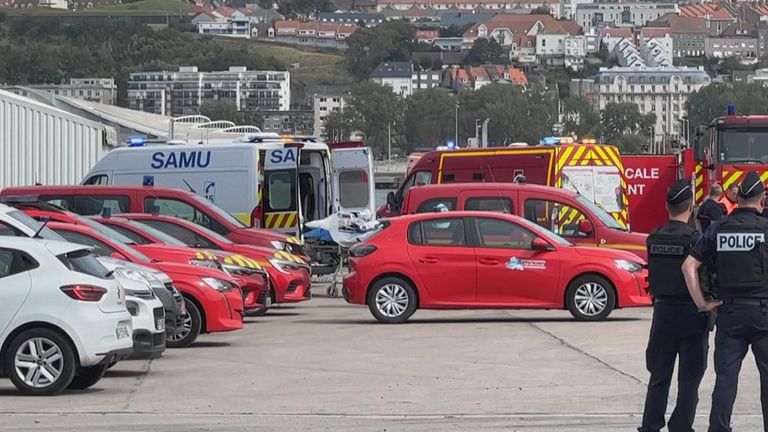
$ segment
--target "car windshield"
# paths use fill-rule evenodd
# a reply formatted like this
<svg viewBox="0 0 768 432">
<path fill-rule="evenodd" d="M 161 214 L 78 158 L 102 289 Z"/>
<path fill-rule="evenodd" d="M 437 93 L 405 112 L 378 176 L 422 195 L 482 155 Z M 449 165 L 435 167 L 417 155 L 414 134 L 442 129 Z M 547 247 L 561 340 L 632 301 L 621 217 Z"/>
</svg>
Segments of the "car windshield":
<svg viewBox="0 0 768 432">
<path fill-rule="evenodd" d="M 210 210 L 224 219 L 238 227 L 246 228 L 248 226 L 232 215 L 205 198 L 194 194 L 194 199 L 199 203 L 205 208 Z"/>
<path fill-rule="evenodd" d="M 8 213 L 8 216 L 14 219 L 35 232 L 40 231 L 38 235 L 41 238 L 49 240 L 67 241 L 64 238 L 47 227 L 40 230 L 42 223 L 29 216 L 23 212 L 18 210 L 13 210 Z"/>
<path fill-rule="evenodd" d="M 563 246 L 572 246 L 573 244 L 567 240 L 560 236 L 526 219 L 522 218 L 516 218 L 516 222 L 524 227 L 549 240 Z"/>
<path fill-rule="evenodd" d="M 232 244 L 233 242 L 227 238 L 219 234 L 214 231 L 202 226 L 194 224 L 193 222 L 187 221 L 183 219 L 178 220 L 183 224 L 190 224 L 186 225 L 191 229 L 193 227 L 200 231 L 205 235 L 216 240 L 217 242 L 225 244 Z"/>
<path fill-rule="evenodd" d="M 757 129 L 755 128 L 729 128 L 718 131 L 718 143 L 717 157 L 720 162 L 743 163 L 768 163 L 768 129 L 764 128 Z"/>
<path fill-rule="evenodd" d="M 83 224 L 87 226 L 97 232 L 113 240 L 127 245 L 136 244 L 133 240 L 115 230 L 97 222 L 83 217 L 79 217 L 78 222 Z"/>
<path fill-rule="evenodd" d="M 607 211 L 593 202 L 587 198 L 581 195 L 577 195 L 576 198 L 577 201 L 589 210 L 604 224 L 610 228 L 626 231 L 626 229 L 622 227 L 618 223 Z"/>
<path fill-rule="evenodd" d="M 187 245 L 183 242 L 155 228 L 140 222 L 134 221 L 128 221 L 128 224 L 148 234 L 157 239 L 164 244 L 174 246 L 179 246 L 186 247 Z"/>
</svg>

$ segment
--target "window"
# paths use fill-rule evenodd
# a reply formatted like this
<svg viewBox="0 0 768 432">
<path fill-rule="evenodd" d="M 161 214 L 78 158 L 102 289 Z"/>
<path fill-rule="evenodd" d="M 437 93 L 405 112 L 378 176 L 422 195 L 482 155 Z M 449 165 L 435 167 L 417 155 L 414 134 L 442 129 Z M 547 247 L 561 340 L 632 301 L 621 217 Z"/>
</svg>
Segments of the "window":
<svg viewBox="0 0 768 432">
<path fill-rule="evenodd" d="M 145 213 L 154 213 L 181 218 L 202 226 L 213 229 L 210 217 L 200 211 L 196 208 L 184 202 L 175 199 L 165 198 L 145 198 L 144 209 Z"/>
<path fill-rule="evenodd" d="M 86 185 L 104 185 L 108 184 L 108 176 L 104 174 L 98 174 L 100 175 L 95 175 L 87 179 L 84 183 Z"/>
<path fill-rule="evenodd" d="M 340 173 L 339 179 L 340 202 L 342 207 L 347 208 L 362 208 L 367 207 L 370 200 L 369 191 L 369 180 L 367 172 L 362 170 L 348 171 Z"/>
<path fill-rule="evenodd" d="M 409 243 L 414 244 L 423 244 L 423 239 L 421 227 L 421 222 L 417 222 L 410 225 L 408 229 L 408 239 Z"/>
<path fill-rule="evenodd" d="M 133 231 L 124 227 L 110 224 L 105 224 L 110 228 L 114 230 L 124 236 L 130 239 L 133 244 L 140 245 L 144 245 L 153 243 L 148 238 L 144 237 Z"/>
<path fill-rule="evenodd" d="M 129 198 L 126 196 L 75 196 L 73 212 L 83 215 L 101 215 L 104 208 L 110 208 L 113 214 L 129 212 Z"/>
<path fill-rule="evenodd" d="M 9 276 L 31 270 L 39 266 L 39 264 L 23 252 L 9 249 L 0 249 L 0 278 L 8 277 Z"/>
<path fill-rule="evenodd" d="M 480 197 L 476 198 L 469 198 L 465 204 L 465 210 L 501 212 L 509 214 L 513 213 L 512 201 L 510 199 L 502 197 Z"/>
<path fill-rule="evenodd" d="M 421 232 L 422 244 L 426 245 L 443 246 L 459 246 L 466 245 L 464 226 L 464 220 L 459 218 L 447 218 L 443 219 L 436 219 L 424 221 L 420 224 L 421 228 Z"/>
<path fill-rule="evenodd" d="M 217 245 L 202 237 L 192 230 L 177 224 L 163 221 L 149 220 L 143 220 L 140 222 L 157 229 L 179 240 L 189 246 L 194 247 L 214 249 L 220 249 Z"/>
<path fill-rule="evenodd" d="M 399 200 L 402 201 L 402 199 L 410 188 L 414 186 L 426 185 L 431 183 L 432 173 L 428 171 L 420 171 L 415 173 L 410 176 L 404 181 L 403 186 L 398 197 Z"/>
<path fill-rule="evenodd" d="M 450 211 L 455 210 L 457 201 L 456 198 L 435 198 L 424 201 L 418 208 L 416 213 L 424 213 L 440 211 L 437 207 L 442 204 L 444 206 Z"/>
<path fill-rule="evenodd" d="M 531 249 L 532 242 L 537 236 L 532 232 L 516 224 L 506 221 L 488 218 L 476 218 L 474 222 L 479 247 L 515 249 Z"/>
<path fill-rule="evenodd" d="M 272 211 L 288 210 L 292 209 L 294 200 L 295 190 L 294 177 L 296 176 L 291 172 L 278 172 L 270 172 L 267 186 L 268 192 L 268 206 Z"/>
<path fill-rule="evenodd" d="M 27 236 L 16 228 L 8 225 L 3 222 L 0 222 L 0 237 L 25 237 Z"/>
<path fill-rule="evenodd" d="M 102 279 L 107 279 L 108 271 L 94 256 L 89 250 L 78 250 L 69 253 L 57 256 L 59 260 L 64 266 L 73 271 L 96 277 Z"/>
<path fill-rule="evenodd" d="M 451 173 L 451 174 L 444 173 L 442 176 L 442 182 L 446 183 L 447 182 L 451 182 L 455 181 L 455 174 Z"/>
<path fill-rule="evenodd" d="M 69 242 L 92 247 L 95 254 L 101 256 L 109 256 L 118 251 L 110 246 L 94 238 L 84 234 L 66 230 L 59 229 L 54 230 Z"/>
<path fill-rule="evenodd" d="M 561 236 L 580 237 L 587 237 L 590 235 L 578 231 L 578 226 L 580 221 L 589 219 L 579 210 L 560 202 L 534 199 L 530 199 L 525 201 L 525 218 Z"/>
</svg>

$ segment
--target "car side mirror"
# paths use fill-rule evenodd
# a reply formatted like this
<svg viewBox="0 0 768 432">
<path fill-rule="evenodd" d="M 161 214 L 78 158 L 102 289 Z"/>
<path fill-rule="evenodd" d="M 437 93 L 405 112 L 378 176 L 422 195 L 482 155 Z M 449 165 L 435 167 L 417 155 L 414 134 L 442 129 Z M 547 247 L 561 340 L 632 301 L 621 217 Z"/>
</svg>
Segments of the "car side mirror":
<svg viewBox="0 0 768 432">
<path fill-rule="evenodd" d="M 531 246 L 533 250 L 540 251 L 552 251 L 556 249 L 553 246 L 543 239 L 539 237 L 537 237 L 532 241 Z"/>
<path fill-rule="evenodd" d="M 391 210 L 396 210 L 399 208 L 399 204 L 396 196 L 394 192 L 389 192 L 387 195 L 387 204 Z"/>
<path fill-rule="evenodd" d="M 593 233 L 594 229 L 594 228 L 590 220 L 586 219 L 584 219 L 578 222 L 578 231 L 587 235 L 591 235 Z"/>
</svg>

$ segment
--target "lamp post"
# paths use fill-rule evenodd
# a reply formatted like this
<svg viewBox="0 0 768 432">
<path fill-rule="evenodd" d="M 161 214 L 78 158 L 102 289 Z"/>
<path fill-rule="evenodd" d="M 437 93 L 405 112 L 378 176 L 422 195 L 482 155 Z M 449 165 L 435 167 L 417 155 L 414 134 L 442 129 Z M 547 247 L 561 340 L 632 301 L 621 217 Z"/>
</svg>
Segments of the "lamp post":
<svg viewBox="0 0 768 432">
<path fill-rule="evenodd" d="M 456 100 L 455 103 L 455 127 L 454 142 L 457 147 L 459 146 L 458 137 L 458 115 L 460 104 L 458 100 Z"/>
</svg>

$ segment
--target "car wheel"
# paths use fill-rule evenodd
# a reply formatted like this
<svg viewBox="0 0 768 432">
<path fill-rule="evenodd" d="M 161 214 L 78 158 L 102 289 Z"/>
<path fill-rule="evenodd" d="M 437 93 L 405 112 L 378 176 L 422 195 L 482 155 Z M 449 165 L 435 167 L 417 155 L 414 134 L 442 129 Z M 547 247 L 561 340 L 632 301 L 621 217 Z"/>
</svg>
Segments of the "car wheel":
<svg viewBox="0 0 768 432">
<path fill-rule="evenodd" d="M 56 331 L 48 328 L 38 328 L 27 330 L 16 336 L 8 347 L 8 352 L 3 355 L 5 363 L 3 369 L 16 387 L 23 393 L 36 396 L 45 396 L 59 394 L 70 385 L 75 375 L 76 367 L 76 361 L 75 350 L 69 341 Z"/>
<path fill-rule="evenodd" d="M 185 296 L 184 300 L 186 309 L 186 314 L 183 319 L 182 327 L 178 330 L 176 334 L 167 339 L 167 343 L 166 344 L 168 348 L 182 348 L 190 346 L 197 338 L 201 332 L 202 324 L 201 314 L 196 304 Z"/>
<path fill-rule="evenodd" d="M 96 365 L 98 366 L 84 367 L 80 368 L 77 374 L 68 387 L 71 389 L 85 389 L 89 388 L 97 383 L 101 380 L 109 366 L 107 365 Z"/>
<path fill-rule="evenodd" d="M 598 321 L 606 319 L 615 307 L 616 303 L 616 299 L 612 286 L 605 278 L 594 275 L 587 275 L 576 279 L 569 285 L 566 297 L 566 305 L 570 312 L 577 320 L 590 321 Z"/>
<path fill-rule="evenodd" d="M 247 311 L 246 315 L 249 316 L 257 316 L 255 317 L 263 316 L 268 312 L 269 308 L 265 306 L 259 308 Z"/>
<path fill-rule="evenodd" d="M 372 314 L 378 321 L 386 323 L 401 323 L 407 321 L 417 309 L 417 303 L 416 294 L 414 289 L 409 282 L 401 278 L 395 277 L 387 277 L 376 282 L 369 291 L 367 302 L 370 310 Z"/>
</svg>

